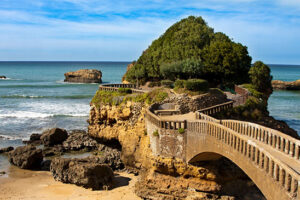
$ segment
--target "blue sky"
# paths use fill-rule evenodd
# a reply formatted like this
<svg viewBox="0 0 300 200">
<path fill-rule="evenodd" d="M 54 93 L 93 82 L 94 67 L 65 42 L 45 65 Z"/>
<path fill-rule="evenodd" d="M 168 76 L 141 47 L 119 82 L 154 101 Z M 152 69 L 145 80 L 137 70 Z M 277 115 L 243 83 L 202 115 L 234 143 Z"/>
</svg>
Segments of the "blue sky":
<svg viewBox="0 0 300 200">
<path fill-rule="evenodd" d="M 0 60 L 13 60 L 17 61 L 32 60 L 61 61 L 59 60 L 92 61 L 129 61 L 137 59 L 143 50 L 147 48 L 151 41 L 163 34 L 166 29 L 175 22 L 190 15 L 202 16 L 215 31 L 221 31 L 227 34 L 236 41 L 248 46 L 249 51 L 254 61 L 261 60 L 267 63 L 290 64 L 300 64 L 300 0 L 180 0 L 176 1 L 158 0 L 151 1 L 143 0 L 60 0 L 0 0 Z"/>
</svg>

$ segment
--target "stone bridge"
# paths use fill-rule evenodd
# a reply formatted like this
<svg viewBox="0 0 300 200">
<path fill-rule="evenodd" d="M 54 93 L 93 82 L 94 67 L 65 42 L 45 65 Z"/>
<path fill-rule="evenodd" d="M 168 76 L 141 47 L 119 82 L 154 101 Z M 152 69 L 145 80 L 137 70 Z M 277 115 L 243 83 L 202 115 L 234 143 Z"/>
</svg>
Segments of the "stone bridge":
<svg viewBox="0 0 300 200">
<path fill-rule="evenodd" d="M 216 159 L 222 156 L 226 157 L 242 169 L 248 175 L 261 191 L 267 199 L 272 200 L 288 200 L 286 199 L 300 200 L 300 141 L 276 130 L 272 129 L 253 123 L 235 120 L 218 120 L 208 115 L 233 107 L 233 100 L 225 103 L 200 110 L 194 113 L 193 119 L 173 120 L 174 116 L 169 119 L 166 117 L 157 116 L 150 105 L 146 112 L 146 126 L 147 132 L 150 138 L 151 148 L 154 155 L 166 157 L 175 157 L 183 160 L 188 163 L 192 163 L 198 161 Z M 134 84 L 109 84 L 107 85 L 101 85 L 98 89 L 108 91 L 116 91 L 120 88 L 132 88 L 132 91 L 138 93 L 144 93 L 145 91 L 137 89 Z M 174 118 L 181 119 L 182 115 L 178 115 Z M 176 112 L 167 111 L 169 113 L 176 114 Z M 244 98 L 246 95 L 240 95 Z"/>
<path fill-rule="evenodd" d="M 167 120 L 156 115 L 148 108 L 146 115 L 146 124 L 147 132 L 150 137 L 152 151 L 154 155 L 166 157 L 174 157 L 182 159 L 189 164 L 198 161 L 216 159 L 222 156 L 226 157 L 238 166 L 248 175 L 261 191 L 267 199 L 273 200 L 300 199 L 300 162 L 299 158 L 300 148 L 300 141 L 278 131 L 252 123 L 234 120 L 218 120 L 208 115 L 232 107 L 233 101 L 203 109 L 195 113 L 195 119 L 191 120 Z"/>
</svg>

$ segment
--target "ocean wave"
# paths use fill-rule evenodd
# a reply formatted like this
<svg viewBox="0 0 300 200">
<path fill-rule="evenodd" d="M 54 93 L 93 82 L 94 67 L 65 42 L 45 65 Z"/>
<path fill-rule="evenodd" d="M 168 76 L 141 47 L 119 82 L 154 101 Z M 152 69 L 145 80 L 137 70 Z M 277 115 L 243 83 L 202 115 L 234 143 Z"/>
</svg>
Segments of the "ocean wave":
<svg viewBox="0 0 300 200">
<path fill-rule="evenodd" d="M 9 140 L 21 140 L 22 139 L 23 141 L 24 138 L 16 136 L 14 136 L 4 135 L 0 134 L 0 139 Z"/>
<path fill-rule="evenodd" d="M 74 87 L 74 85 L 76 85 L 76 87 L 86 87 L 87 85 L 88 84 L 73 84 L 73 83 L 71 84 L 61 84 L 47 85 L 45 84 L 41 85 L 25 84 L 18 84 L 4 85 L 0 85 L 0 88 L 57 88 Z"/>
<path fill-rule="evenodd" d="M 21 95 L 15 94 L 17 95 L 6 95 L 0 96 L 0 98 L 6 98 L 10 99 L 10 98 L 14 99 L 23 98 L 39 98 L 44 99 L 42 98 L 49 99 L 82 99 L 91 98 L 94 96 L 92 95 L 75 95 L 59 96 L 43 96 L 27 95 Z"/>
<path fill-rule="evenodd" d="M 87 114 L 78 113 L 62 114 L 53 114 L 41 113 L 26 111 L 17 111 L 19 112 L 12 113 L 0 114 L 0 118 L 42 118 L 59 117 L 86 117 L 89 115 Z"/>
</svg>

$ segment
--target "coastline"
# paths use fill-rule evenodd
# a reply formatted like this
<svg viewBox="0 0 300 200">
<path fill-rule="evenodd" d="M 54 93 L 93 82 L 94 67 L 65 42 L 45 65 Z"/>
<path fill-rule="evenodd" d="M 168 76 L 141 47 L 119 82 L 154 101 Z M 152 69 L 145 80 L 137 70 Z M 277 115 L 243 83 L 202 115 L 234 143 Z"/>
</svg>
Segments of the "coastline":
<svg viewBox="0 0 300 200">
<path fill-rule="evenodd" d="M 55 181 L 50 172 L 44 171 L 38 171 L 26 170 L 20 169 L 14 166 L 10 165 L 7 174 L 3 176 L 0 176 L 0 189 L 1 191 L 0 200 L 8 200 L 6 199 L 15 200 L 23 199 L 56 200 L 66 200 L 64 199 L 81 200 L 99 199 L 108 200 L 112 199 L 135 200 L 141 200 L 134 192 L 134 186 L 137 181 L 138 177 L 128 173 L 124 172 L 120 172 L 116 173 L 115 179 L 116 187 L 111 190 L 105 191 L 94 191 L 81 187 L 71 184 L 65 184 L 59 181 Z"/>
</svg>

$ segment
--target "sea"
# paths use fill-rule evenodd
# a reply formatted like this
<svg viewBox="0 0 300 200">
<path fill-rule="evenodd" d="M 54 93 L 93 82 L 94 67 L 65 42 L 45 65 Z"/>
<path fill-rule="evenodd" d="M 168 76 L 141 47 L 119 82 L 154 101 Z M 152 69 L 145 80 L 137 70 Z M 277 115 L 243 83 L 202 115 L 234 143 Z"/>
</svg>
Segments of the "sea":
<svg viewBox="0 0 300 200">
<path fill-rule="evenodd" d="M 103 83 L 119 83 L 124 73 L 129 62 L 0 62 L 0 76 L 3 75 L 8 78 L 4 80 L 0 80 L 0 148 L 10 146 L 18 146 L 22 144 L 22 140 L 27 140 L 32 133 L 40 133 L 49 128 L 58 127 L 69 130 L 74 129 L 87 129 L 87 122 L 90 106 L 89 104 L 99 85 L 95 84 L 68 83 L 64 82 L 64 73 L 81 69 L 97 69 L 102 71 L 103 77 Z M 300 91 L 274 91 L 269 100 L 269 104 L 268 109 L 271 115 L 277 119 L 286 121 L 290 126 L 300 133 Z M 292 81 L 300 79 L 300 66 L 284 65 L 270 65 L 272 75 L 275 80 Z"/>
</svg>

